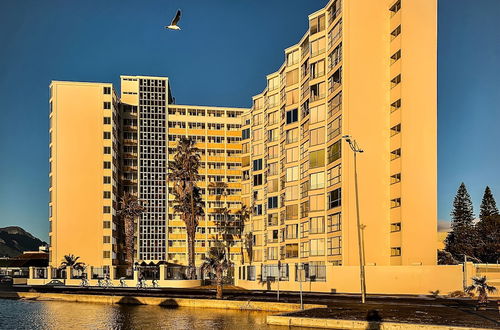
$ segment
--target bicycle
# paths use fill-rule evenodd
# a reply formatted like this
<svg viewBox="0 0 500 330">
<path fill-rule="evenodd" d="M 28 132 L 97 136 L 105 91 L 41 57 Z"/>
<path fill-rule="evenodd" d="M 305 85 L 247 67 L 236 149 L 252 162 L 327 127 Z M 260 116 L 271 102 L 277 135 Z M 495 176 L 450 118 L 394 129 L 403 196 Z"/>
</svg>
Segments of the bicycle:
<svg viewBox="0 0 500 330">
<path fill-rule="evenodd" d="M 137 288 L 138 290 L 141 289 L 145 289 L 147 288 L 147 284 L 145 280 L 139 280 L 137 284 Z"/>
<path fill-rule="evenodd" d="M 86 278 L 82 278 L 81 280 L 80 287 L 87 287 L 89 286 L 89 282 Z"/>
<path fill-rule="evenodd" d="M 125 281 L 126 278 L 125 277 L 121 277 L 119 280 L 119 284 L 120 282 L 119 286 L 123 288 L 123 287 L 127 287 L 127 285 Z"/>
<path fill-rule="evenodd" d="M 152 286 L 153 288 L 157 288 L 159 287 L 158 280 L 154 279 L 152 281 Z"/>
<path fill-rule="evenodd" d="M 113 284 L 109 277 L 108 277 L 106 278 L 105 278 L 103 283 L 105 288 L 113 287 Z"/>
</svg>

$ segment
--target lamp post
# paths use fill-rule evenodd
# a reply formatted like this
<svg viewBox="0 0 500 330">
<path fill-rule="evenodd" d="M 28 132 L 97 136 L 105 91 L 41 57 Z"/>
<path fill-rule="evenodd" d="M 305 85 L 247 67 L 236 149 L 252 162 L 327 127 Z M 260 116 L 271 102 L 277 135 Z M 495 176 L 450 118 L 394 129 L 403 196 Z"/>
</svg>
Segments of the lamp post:
<svg viewBox="0 0 500 330">
<path fill-rule="evenodd" d="M 357 227 L 358 241 L 360 272 L 361 299 L 364 304 L 366 300 L 366 290 L 365 267 L 364 244 L 364 238 L 362 232 L 363 228 L 360 221 L 359 204 L 358 180 L 357 167 L 357 153 L 363 153 L 363 150 L 358 147 L 356 140 L 352 139 L 350 135 L 344 135 L 342 138 L 348 143 L 350 147 L 354 154 L 354 165 L 355 187 L 356 209 Z"/>
</svg>

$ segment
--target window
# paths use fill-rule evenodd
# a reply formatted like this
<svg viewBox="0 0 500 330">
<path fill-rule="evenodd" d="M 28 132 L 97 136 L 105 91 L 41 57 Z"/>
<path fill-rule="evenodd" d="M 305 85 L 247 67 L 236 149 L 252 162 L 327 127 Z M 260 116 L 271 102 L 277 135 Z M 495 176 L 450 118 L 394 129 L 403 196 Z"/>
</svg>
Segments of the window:
<svg viewBox="0 0 500 330">
<path fill-rule="evenodd" d="M 296 220 L 298 217 L 298 205 L 296 204 L 292 205 L 287 205 L 286 208 L 286 220 Z"/>
<path fill-rule="evenodd" d="M 287 201 L 296 200 L 298 199 L 299 191 L 299 187 L 297 186 L 290 186 L 285 188 L 285 200 Z"/>
<path fill-rule="evenodd" d="M 298 63 L 299 59 L 299 51 L 297 50 L 291 52 L 286 55 L 287 59 L 287 65 L 292 65 Z"/>
<path fill-rule="evenodd" d="M 103 198 L 106 199 L 110 199 L 111 197 L 111 192 L 109 191 L 104 191 L 103 194 Z"/>
<path fill-rule="evenodd" d="M 339 68 L 339 69 L 335 71 L 333 75 L 329 77 L 328 82 L 328 93 L 332 93 L 338 89 L 342 84 L 342 67 Z"/>
<path fill-rule="evenodd" d="M 263 166 L 262 165 L 262 159 L 256 159 L 258 160 L 253 160 L 253 170 L 255 171 L 262 170 Z"/>
<path fill-rule="evenodd" d="M 104 117 L 104 118 L 103 120 L 105 125 L 107 125 L 111 124 L 111 117 Z"/>
<path fill-rule="evenodd" d="M 401 58 L 401 50 L 399 50 L 391 56 L 391 64 L 395 63 L 397 61 Z"/>
<path fill-rule="evenodd" d="M 331 186 L 340 182 L 341 176 L 341 166 L 340 164 L 332 168 L 327 171 L 327 182 L 328 186 Z"/>
<path fill-rule="evenodd" d="M 400 25 L 394 29 L 391 33 L 391 40 L 395 39 L 397 37 L 401 34 L 401 25 Z"/>
<path fill-rule="evenodd" d="M 278 208 L 278 197 L 276 196 L 272 197 L 269 197 L 268 200 L 268 209 L 271 209 Z"/>
<path fill-rule="evenodd" d="M 286 131 L 286 143 L 293 143 L 298 141 L 299 135 L 299 129 L 297 128 L 293 128 L 295 129 L 290 129 Z"/>
<path fill-rule="evenodd" d="M 398 75 L 392 79 L 391 80 L 391 88 L 393 88 L 400 84 L 401 82 L 401 74 Z"/>
<path fill-rule="evenodd" d="M 242 140 L 249 139 L 250 137 L 250 128 L 245 128 L 247 129 L 243 129 L 242 132 Z"/>
<path fill-rule="evenodd" d="M 279 151 L 277 144 L 276 146 L 272 146 L 268 148 L 268 157 L 269 159 L 273 159 L 278 157 Z"/>
<path fill-rule="evenodd" d="M 269 175 L 277 175 L 278 173 L 278 164 L 277 162 L 275 163 L 271 163 L 268 165 L 269 169 Z"/>
<path fill-rule="evenodd" d="M 286 85 L 289 86 L 298 83 L 299 79 L 299 68 L 295 69 L 286 73 Z"/>
<path fill-rule="evenodd" d="M 328 192 L 328 209 L 329 209 L 341 206 L 341 188 L 339 188 L 332 191 Z"/>
<path fill-rule="evenodd" d="M 295 181 L 299 179 L 299 166 L 295 166 L 286 169 L 286 181 L 288 182 Z"/>
<path fill-rule="evenodd" d="M 390 7 L 391 17 L 397 13 L 401 8 L 401 0 L 398 0 L 394 5 Z"/>
<path fill-rule="evenodd" d="M 396 173 L 398 174 L 391 175 L 390 179 L 390 183 L 392 184 L 399 183 L 401 180 L 401 173 Z"/>
<path fill-rule="evenodd" d="M 328 164 L 329 164 L 341 158 L 341 144 L 342 140 L 340 140 L 336 142 L 328 147 Z"/>
<path fill-rule="evenodd" d="M 324 239 L 322 238 L 320 239 L 314 239 L 310 240 L 310 248 L 309 255 L 312 256 L 321 256 L 325 254 L 325 252 Z"/>
<path fill-rule="evenodd" d="M 340 116 L 328 124 L 327 129 L 328 135 L 328 139 L 329 141 L 341 134 L 341 118 Z"/>
<path fill-rule="evenodd" d="M 325 104 L 310 108 L 310 123 L 313 124 L 325 120 Z"/>
<path fill-rule="evenodd" d="M 111 154 L 111 147 L 104 147 L 104 154 Z"/>
<path fill-rule="evenodd" d="M 111 109 L 111 102 L 104 102 L 104 109 Z"/>
<path fill-rule="evenodd" d="M 292 148 L 286 149 L 286 163 L 294 162 L 299 160 L 299 148 L 297 147 Z"/>
<path fill-rule="evenodd" d="M 111 252 L 109 251 L 103 251 L 103 258 L 107 259 L 111 258 Z"/>
<path fill-rule="evenodd" d="M 341 213 L 336 213 L 332 215 L 328 215 L 327 220 L 327 231 L 330 232 L 340 231 L 341 229 Z"/>
<path fill-rule="evenodd" d="M 255 186 L 262 185 L 262 174 L 258 174 L 253 176 L 253 185 Z"/>
<path fill-rule="evenodd" d="M 318 55 L 325 52 L 326 45 L 325 38 L 323 37 L 320 38 L 315 40 L 311 42 L 311 57 Z"/>
<path fill-rule="evenodd" d="M 332 237 L 327 239 L 327 255 L 331 256 L 336 255 L 340 255 L 341 253 L 341 237 Z"/>
<path fill-rule="evenodd" d="M 252 151 L 254 156 L 260 155 L 262 154 L 264 150 L 264 146 L 263 143 L 258 143 L 260 144 L 254 145 L 252 147 Z"/>
<path fill-rule="evenodd" d="M 316 195 L 312 195 L 309 197 L 309 201 L 310 211 L 315 211 L 324 210 L 325 198 L 324 194 L 318 194 Z"/>
<path fill-rule="evenodd" d="M 400 108 L 401 108 L 401 99 L 399 99 L 397 100 L 391 104 L 391 112 L 392 112 Z"/>
<path fill-rule="evenodd" d="M 108 244 L 111 243 L 111 237 L 109 236 L 103 236 L 103 242 L 104 244 Z"/>
<path fill-rule="evenodd" d="M 111 132 L 103 132 L 103 138 L 106 139 L 111 139 Z"/>
<path fill-rule="evenodd" d="M 263 213 L 263 211 L 262 204 L 256 204 L 254 207 L 254 215 L 262 215 Z"/>
<path fill-rule="evenodd" d="M 106 184 L 111 184 L 111 177 L 109 176 L 104 176 L 103 179 L 103 183 Z"/>
<path fill-rule="evenodd" d="M 279 99 L 279 94 L 273 94 L 275 95 L 270 95 L 268 98 L 268 107 L 273 107 L 278 105 L 280 100 Z"/>
<path fill-rule="evenodd" d="M 104 161 L 103 164 L 104 169 L 111 169 L 111 162 L 107 161 Z"/>
<path fill-rule="evenodd" d="M 324 127 L 321 127 L 316 129 L 310 130 L 310 146 L 313 146 L 324 143 L 325 141 L 325 131 Z"/>
<path fill-rule="evenodd" d="M 298 224 L 294 224 L 290 225 L 286 225 L 285 234 L 285 238 L 288 239 L 294 239 L 298 238 Z"/>
<path fill-rule="evenodd" d="M 401 256 L 401 247 L 392 247 L 391 250 L 391 257 L 394 256 Z"/>
<path fill-rule="evenodd" d="M 325 15 L 323 14 L 311 20 L 310 21 L 310 35 L 323 31 L 325 28 Z"/>
<path fill-rule="evenodd" d="M 288 258 L 297 258 L 298 256 L 298 244 L 286 244 L 285 247 L 285 257 Z"/>
<path fill-rule="evenodd" d="M 393 136 L 401 132 L 401 124 L 398 124 L 392 127 L 391 128 L 391 136 Z"/>
<path fill-rule="evenodd" d="M 286 112 L 286 124 L 290 124 L 298 121 L 298 109 L 294 109 Z"/>
<path fill-rule="evenodd" d="M 393 160 L 401 157 L 401 149 L 400 148 L 393 150 L 391 153 L 391 160 Z"/>
<path fill-rule="evenodd" d="M 320 217 L 312 217 L 310 218 L 309 233 L 311 234 L 315 234 L 324 233 L 325 227 L 324 221 L 324 217 L 322 216 L 318 216 Z"/>
<path fill-rule="evenodd" d="M 310 188 L 311 190 L 316 189 L 324 188 L 324 183 L 325 179 L 324 176 L 324 172 L 318 172 L 320 173 L 315 173 L 310 175 Z"/>
<path fill-rule="evenodd" d="M 401 198 L 394 198 L 396 199 L 391 199 L 391 208 L 393 208 L 400 207 L 401 205 Z"/>
<path fill-rule="evenodd" d="M 278 224 L 278 214 L 276 213 L 272 213 L 274 214 L 268 214 L 268 221 L 267 225 L 270 226 L 277 226 Z"/>
<path fill-rule="evenodd" d="M 398 223 L 391 223 L 391 227 L 390 228 L 391 232 L 397 232 L 401 231 L 401 222 L 396 222 Z"/>
<path fill-rule="evenodd" d="M 257 129 L 256 128 L 253 132 L 253 140 L 256 141 L 261 140 L 263 137 L 263 129 L 261 128 Z"/>
<path fill-rule="evenodd" d="M 279 88 L 280 83 L 279 81 L 279 77 L 273 77 L 275 78 L 270 78 L 268 81 L 268 90 L 271 91 L 275 90 L 275 89 Z"/>
<path fill-rule="evenodd" d="M 295 104 L 299 102 L 299 90 L 298 88 L 287 92 L 286 93 L 286 106 Z"/>
<path fill-rule="evenodd" d="M 321 82 L 310 86 L 310 100 L 311 102 L 324 98 L 326 94 L 326 86 L 325 82 Z"/>
<path fill-rule="evenodd" d="M 103 206 L 103 213 L 107 214 L 111 213 L 111 207 L 109 206 Z"/>
<path fill-rule="evenodd" d="M 111 88 L 109 87 L 104 87 L 103 89 L 103 93 L 106 94 L 111 94 Z"/>
<path fill-rule="evenodd" d="M 108 229 L 111 228 L 111 222 L 109 221 L 103 221 L 103 227 L 104 229 Z"/>
<path fill-rule="evenodd" d="M 310 69 L 311 77 L 312 79 L 320 77 L 324 75 L 325 73 L 325 61 L 323 60 L 321 60 L 311 64 Z"/>
<path fill-rule="evenodd" d="M 311 152 L 310 153 L 309 166 L 311 169 L 323 166 L 325 165 L 325 150 L 323 149 Z"/>
</svg>

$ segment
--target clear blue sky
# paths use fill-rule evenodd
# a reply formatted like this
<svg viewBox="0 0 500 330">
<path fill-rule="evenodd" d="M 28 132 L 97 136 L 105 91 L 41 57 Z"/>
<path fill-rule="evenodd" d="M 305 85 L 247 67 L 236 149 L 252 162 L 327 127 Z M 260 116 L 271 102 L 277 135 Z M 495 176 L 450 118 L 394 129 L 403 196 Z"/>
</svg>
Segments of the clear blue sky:
<svg viewBox="0 0 500 330">
<path fill-rule="evenodd" d="M 324 6 L 328 0 L 277 0 L 271 1 L 235 0 L 154 0 L 142 1 L 116 0 L 96 1 L 38 0 L 0 1 L 0 119 L 0 226 L 19 225 L 43 239 L 47 239 L 48 105 L 48 85 L 51 80 L 100 81 L 118 84 L 120 74 L 160 75 L 170 77 L 176 103 L 250 107 L 251 96 L 260 92 L 265 86 L 265 75 L 276 70 L 283 61 L 283 50 L 298 41 L 307 28 L 307 15 Z M 440 0 L 439 21 L 439 219 L 448 219 L 453 197 L 461 180 L 467 184 L 477 209 L 485 186 L 489 184 L 500 203 L 500 154 L 498 150 L 500 139 L 500 0 Z M 180 6 L 183 10 L 182 32 L 171 32 L 163 29 Z"/>
</svg>

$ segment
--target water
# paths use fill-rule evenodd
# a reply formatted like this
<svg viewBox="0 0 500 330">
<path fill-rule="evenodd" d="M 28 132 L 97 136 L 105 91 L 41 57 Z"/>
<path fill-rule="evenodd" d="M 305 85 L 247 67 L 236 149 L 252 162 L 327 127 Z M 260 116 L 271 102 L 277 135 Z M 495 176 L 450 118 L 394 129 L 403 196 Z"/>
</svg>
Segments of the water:
<svg viewBox="0 0 500 330">
<path fill-rule="evenodd" d="M 276 326 L 267 326 L 266 317 L 269 313 L 262 312 L 213 309 L 205 309 L 183 308 L 171 309 L 158 306 L 134 305 L 117 305 L 82 303 L 49 301 L 10 300 L 0 299 L 0 329 L 69 329 L 73 330 L 80 329 L 187 329 L 191 330 L 198 329 L 251 329 L 255 330 L 264 329 L 282 330 L 287 328 Z"/>
</svg>

